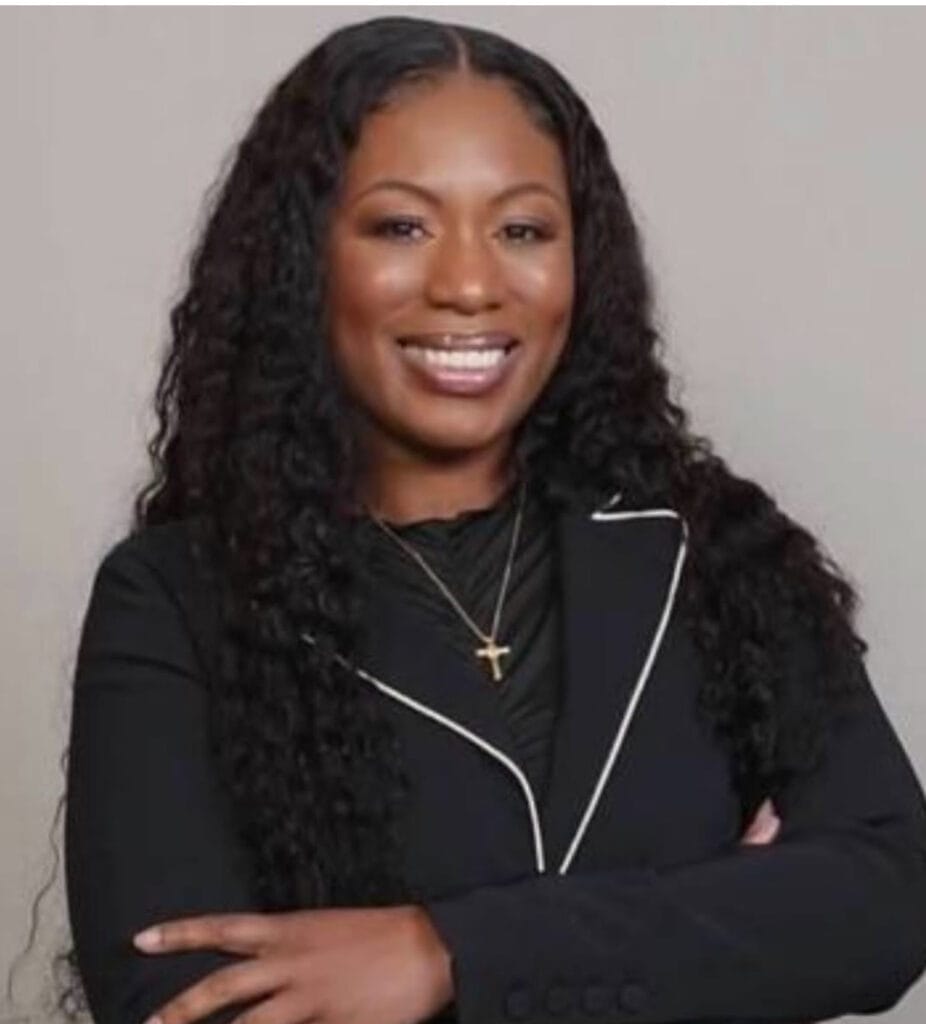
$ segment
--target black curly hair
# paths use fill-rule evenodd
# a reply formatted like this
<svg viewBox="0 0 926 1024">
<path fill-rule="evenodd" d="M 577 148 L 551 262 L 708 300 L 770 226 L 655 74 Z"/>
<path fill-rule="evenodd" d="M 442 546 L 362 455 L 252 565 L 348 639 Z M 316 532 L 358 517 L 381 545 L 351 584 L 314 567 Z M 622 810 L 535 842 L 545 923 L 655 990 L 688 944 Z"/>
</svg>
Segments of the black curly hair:
<svg viewBox="0 0 926 1024">
<path fill-rule="evenodd" d="M 221 654 L 209 689 L 213 751 L 232 800 L 265 908 L 395 902 L 407 891 L 397 869 L 406 779 L 392 735 L 374 713 L 371 693 L 336 658 L 350 653 L 362 611 L 355 593 L 357 536 L 347 509 L 356 496 L 357 456 L 347 424 L 348 402 L 325 343 L 323 238 L 342 171 L 365 115 L 409 89 L 457 71 L 499 77 L 514 90 L 535 122 L 558 141 L 566 163 L 574 224 L 576 290 L 570 335 L 555 374 L 520 428 L 529 474 L 551 503 L 570 493 L 596 500 L 620 490 L 628 504 L 666 504 L 679 511 L 689 527 L 689 553 L 678 599 L 705 667 L 701 706 L 729 754 L 745 823 L 765 796 L 824 756 L 827 712 L 849 688 L 847 669 L 868 647 L 853 628 L 857 592 L 811 534 L 786 515 L 762 486 L 732 473 L 707 440 L 690 432 L 686 412 L 671 399 L 641 241 L 604 138 L 582 98 L 547 60 L 489 30 L 393 15 L 340 27 L 315 47 L 271 90 L 210 198 L 209 216 L 190 260 L 188 286 L 170 316 L 171 335 L 156 392 L 157 430 L 147 446 L 154 474 L 134 499 L 132 531 L 184 518 L 196 524 L 197 558 L 219 585 L 224 630 Z M 789 651 L 796 636 L 813 652 L 815 670 L 804 674 L 784 710 L 784 681 L 794 675 Z M 60 956 L 73 982 L 57 1005 L 72 1020 L 85 1008 L 73 948 Z M 314 647 L 298 641 L 303 630 L 317 639 Z"/>
</svg>

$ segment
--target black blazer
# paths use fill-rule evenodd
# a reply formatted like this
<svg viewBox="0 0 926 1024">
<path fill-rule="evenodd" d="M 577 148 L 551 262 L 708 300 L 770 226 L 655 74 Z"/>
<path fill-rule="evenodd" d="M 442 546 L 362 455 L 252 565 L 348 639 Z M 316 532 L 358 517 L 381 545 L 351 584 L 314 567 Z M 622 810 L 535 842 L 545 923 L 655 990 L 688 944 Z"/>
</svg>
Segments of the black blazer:
<svg viewBox="0 0 926 1024">
<path fill-rule="evenodd" d="M 687 525 L 675 509 L 624 507 L 617 496 L 590 514 L 573 508 L 559 515 L 557 531 L 563 588 L 564 685 L 548 789 L 542 800 L 533 793 L 492 690 L 477 667 L 467 668 L 410 611 L 372 590 L 370 629 L 354 667 L 375 690 L 398 733 L 414 783 L 405 873 L 452 953 L 456 1000 L 444 1015 L 467 1024 L 711 1021 L 805 1021 L 892 1007 L 926 967 L 926 802 L 913 768 L 859 661 L 865 689 L 835 726 L 823 768 L 774 795 L 783 826 L 773 845 L 741 847 L 742 810 L 732 786 L 729 761 L 696 708 L 703 672 L 675 604 L 687 554 Z M 135 1024 L 194 980 L 237 958 L 215 950 L 149 957 L 134 950 L 130 937 L 146 924 L 200 913 L 258 910 L 245 856 L 232 831 L 229 806 L 206 755 L 204 675 L 214 640 L 206 598 L 194 582 L 184 523 L 148 528 L 111 548 L 98 571 L 83 626 L 74 685 L 66 826 L 67 898 L 79 964 L 96 1024 Z M 795 647 L 793 685 L 799 686 L 807 661 Z M 211 1015 L 208 1021 L 230 1021 L 241 1007 Z"/>
</svg>

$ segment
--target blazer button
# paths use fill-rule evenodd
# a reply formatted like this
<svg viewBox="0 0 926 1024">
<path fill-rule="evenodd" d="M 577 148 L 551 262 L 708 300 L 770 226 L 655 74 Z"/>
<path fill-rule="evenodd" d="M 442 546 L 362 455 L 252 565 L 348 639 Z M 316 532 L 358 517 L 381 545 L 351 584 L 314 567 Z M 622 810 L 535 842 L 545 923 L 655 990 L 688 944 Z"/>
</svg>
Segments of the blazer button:
<svg viewBox="0 0 926 1024">
<path fill-rule="evenodd" d="M 531 1007 L 531 999 L 529 990 L 523 986 L 514 986 L 507 992 L 505 1000 L 505 1012 L 510 1018 L 518 1020 L 525 1018 L 530 1013 Z"/>
<path fill-rule="evenodd" d="M 642 984 L 635 982 L 628 982 L 621 986 L 619 991 L 618 1000 L 621 1008 L 630 1012 L 638 1012 L 644 1008 L 648 999 L 648 993 L 646 988 Z"/>
<path fill-rule="evenodd" d="M 554 984 L 547 989 L 545 999 L 545 1006 L 549 1013 L 556 1015 L 560 1015 L 570 1008 L 573 1002 L 573 991 L 568 986 L 560 984 Z"/>
<path fill-rule="evenodd" d="M 613 996 L 612 988 L 602 984 L 589 984 L 582 990 L 582 1008 L 591 1015 L 600 1015 L 607 1010 Z"/>
</svg>

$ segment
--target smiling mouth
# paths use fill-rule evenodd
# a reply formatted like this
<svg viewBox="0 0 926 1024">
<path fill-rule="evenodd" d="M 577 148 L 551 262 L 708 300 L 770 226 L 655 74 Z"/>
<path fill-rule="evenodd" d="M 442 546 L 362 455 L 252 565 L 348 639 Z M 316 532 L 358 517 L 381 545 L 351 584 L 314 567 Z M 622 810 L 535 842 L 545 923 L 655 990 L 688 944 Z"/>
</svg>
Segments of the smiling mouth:
<svg viewBox="0 0 926 1024">
<path fill-rule="evenodd" d="M 397 339 L 405 361 L 415 372 L 418 379 L 432 390 L 448 394 L 480 395 L 493 388 L 506 376 L 513 354 L 520 342 L 513 335 L 497 332 L 465 335 L 452 334 L 410 335 Z"/>
</svg>

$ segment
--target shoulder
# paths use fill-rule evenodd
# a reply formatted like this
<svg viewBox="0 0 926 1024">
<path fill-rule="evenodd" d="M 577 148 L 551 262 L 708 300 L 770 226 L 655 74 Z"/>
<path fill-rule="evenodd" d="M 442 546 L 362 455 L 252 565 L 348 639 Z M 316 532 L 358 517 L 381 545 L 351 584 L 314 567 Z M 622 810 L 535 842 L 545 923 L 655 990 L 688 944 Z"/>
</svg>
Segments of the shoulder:
<svg viewBox="0 0 926 1024">
<path fill-rule="evenodd" d="M 119 580 L 140 586 L 150 591 L 160 591 L 162 596 L 183 606 L 198 598 L 197 590 L 202 585 L 195 561 L 193 548 L 194 520 L 183 519 L 144 527 L 121 538 L 106 551 L 97 569 L 96 584 Z"/>
<path fill-rule="evenodd" d="M 184 519 L 144 527 L 125 535 L 106 550 L 96 570 L 85 627 L 84 646 L 91 644 L 95 632 L 110 633 L 115 625 L 123 636 L 143 631 L 150 637 L 183 636 L 198 657 L 212 661 L 218 621 L 214 586 L 203 575 L 194 555 L 195 519 Z"/>
<path fill-rule="evenodd" d="M 168 587 L 175 587 L 187 576 L 192 568 L 194 519 L 182 519 L 153 525 L 148 525 L 127 534 L 110 546 L 103 556 L 100 568 L 138 571 L 143 567 L 161 578 Z"/>
</svg>

